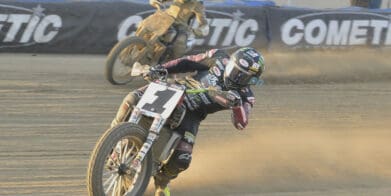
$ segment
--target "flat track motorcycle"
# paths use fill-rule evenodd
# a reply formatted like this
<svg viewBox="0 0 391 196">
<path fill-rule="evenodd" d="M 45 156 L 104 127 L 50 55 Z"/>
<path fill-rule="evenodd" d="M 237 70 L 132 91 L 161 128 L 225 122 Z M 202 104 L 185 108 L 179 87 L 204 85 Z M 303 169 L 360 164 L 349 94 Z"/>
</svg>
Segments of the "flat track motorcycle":
<svg viewBox="0 0 391 196">
<path fill-rule="evenodd" d="M 101 137 L 97 143 L 91 155 L 89 164 L 87 182 L 89 195 L 93 196 L 112 195 L 118 196 L 122 195 L 131 196 L 138 196 L 143 195 L 151 177 L 157 173 L 163 165 L 167 163 L 171 155 L 178 144 L 182 136 L 178 133 L 172 130 L 180 124 L 186 112 L 186 110 L 182 102 L 186 92 L 185 88 L 172 82 L 167 82 L 167 73 L 165 69 L 157 70 L 160 79 L 150 82 L 145 92 L 137 104 L 133 109 L 127 122 L 122 123 L 106 131 Z M 137 73 L 136 66 L 132 73 Z M 143 71 L 138 70 L 141 75 Z"/>
<path fill-rule="evenodd" d="M 117 43 L 111 50 L 106 60 L 105 77 L 112 85 L 121 85 L 126 84 L 132 81 L 134 77 L 130 76 L 133 65 L 137 62 L 143 65 L 154 65 L 163 63 L 174 58 L 172 46 L 176 39 L 179 31 L 175 28 L 176 19 L 159 7 L 154 14 L 149 16 L 139 24 L 134 36 L 130 36 Z M 181 24 L 188 29 L 188 32 L 192 32 L 191 23 L 194 21 L 190 19 L 189 24 Z M 187 44 L 190 49 L 192 43 L 192 39 L 189 39 Z"/>
</svg>

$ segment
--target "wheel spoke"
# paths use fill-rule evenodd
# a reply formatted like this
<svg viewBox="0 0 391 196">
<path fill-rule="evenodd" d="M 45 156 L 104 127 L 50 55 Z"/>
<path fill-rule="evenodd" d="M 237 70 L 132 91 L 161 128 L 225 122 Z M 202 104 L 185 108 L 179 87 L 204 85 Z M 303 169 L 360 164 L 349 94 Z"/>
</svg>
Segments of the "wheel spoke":
<svg viewBox="0 0 391 196">
<path fill-rule="evenodd" d="M 118 169 L 114 169 L 116 170 L 108 171 L 103 173 L 103 176 L 107 176 L 111 174 L 112 175 L 117 172 L 118 172 Z"/>
<path fill-rule="evenodd" d="M 111 182 L 109 186 L 105 192 L 105 194 L 109 193 L 114 184 L 115 184 L 118 177 L 117 175 Z"/>
<path fill-rule="evenodd" d="M 126 163 L 128 159 L 128 158 L 130 155 L 134 150 L 136 146 L 136 144 L 132 141 L 130 142 L 132 142 L 131 146 L 132 146 L 125 155 L 124 160 L 121 162 Z"/>
<path fill-rule="evenodd" d="M 113 166 L 117 166 L 118 168 L 119 164 L 118 165 L 117 161 L 114 160 L 111 156 L 112 155 L 109 156 L 107 161 L 109 162 L 110 161 L 115 165 Z"/>
<path fill-rule="evenodd" d="M 115 196 L 116 194 L 118 182 L 119 181 L 115 180 L 113 189 L 112 194 L 112 196 Z M 118 178 L 117 177 L 117 179 L 118 179 Z"/>
<path fill-rule="evenodd" d="M 123 163 L 126 159 L 127 155 L 128 141 L 125 145 L 123 153 L 122 152 L 121 163 Z"/>
<path fill-rule="evenodd" d="M 123 146 L 122 145 L 122 140 L 123 142 L 122 138 L 119 142 L 119 154 L 117 158 L 119 162 L 119 164 L 121 164 L 122 150 Z M 117 147 L 116 147 L 118 150 L 118 144 L 117 142 Z"/>
<path fill-rule="evenodd" d="M 103 184 L 103 186 L 106 186 L 107 184 L 108 183 L 114 178 L 117 176 L 114 174 L 112 174 Z"/>
<path fill-rule="evenodd" d="M 121 195 L 122 185 L 122 176 L 120 176 L 118 181 L 117 188 L 117 195 Z"/>
</svg>

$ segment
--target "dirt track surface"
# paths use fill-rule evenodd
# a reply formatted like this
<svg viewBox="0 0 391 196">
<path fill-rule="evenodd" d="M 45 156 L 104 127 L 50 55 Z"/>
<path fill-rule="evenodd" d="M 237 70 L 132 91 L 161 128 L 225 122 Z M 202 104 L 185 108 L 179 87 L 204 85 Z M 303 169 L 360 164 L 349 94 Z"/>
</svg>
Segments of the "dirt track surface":
<svg viewBox="0 0 391 196">
<path fill-rule="evenodd" d="M 391 195 L 391 64 L 388 57 L 389 52 L 355 52 L 332 53 L 278 54 L 266 54 L 269 67 L 265 75 L 266 85 L 254 89 L 258 101 L 251 115 L 249 127 L 246 131 L 238 132 L 230 124 L 229 113 L 223 112 L 212 115 L 201 125 L 191 167 L 171 184 L 172 195 L 246 195 L 289 196 L 338 195 Z M 98 138 L 111 121 L 119 104 L 128 91 L 138 86 L 142 83 L 119 87 L 112 86 L 105 81 L 103 75 L 104 56 L 44 55 L 33 56 L 25 54 L 0 54 L 0 195 L 87 195 L 85 184 L 86 169 L 90 152 Z M 146 193 L 151 195 L 151 189 Z"/>
</svg>

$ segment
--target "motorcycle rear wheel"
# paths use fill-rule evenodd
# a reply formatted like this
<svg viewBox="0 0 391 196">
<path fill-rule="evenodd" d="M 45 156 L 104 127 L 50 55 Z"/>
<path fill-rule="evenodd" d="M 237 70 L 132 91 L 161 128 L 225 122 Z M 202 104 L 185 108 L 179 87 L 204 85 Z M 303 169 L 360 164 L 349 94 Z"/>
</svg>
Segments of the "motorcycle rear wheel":
<svg viewBox="0 0 391 196">
<path fill-rule="evenodd" d="M 137 154 L 147 137 L 147 131 L 137 124 L 129 123 L 123 123 L 115 127 L 106 131 L 98 141 L 91 155 L 87 175 L 87 182 L 88 194 L 91 196 L 116 195 L 136 196 L 143 195 L 149 183 L 152 171 L 152 158 L 151 151 L 147 153 L 141 165 L 141 170 L 133 176 L 123 172 L 121 172 L 123 168 L 128 166 L 131 161 Z"/>
<path fill-rule="evenodd" d="M 111 84 L 116 85 L 122 85 L 126 84 L 130 82 L 135 78 L 130 75 L 134 63 L 141 59 L 146 59 L 145 55 L 147 54 L 147 43 L 142 39 L 136 36 L 132 36 L 126 38 L 115 45 L 111 50 L 106 60 L 105 74 L 106 78 Z"/>
</svg>

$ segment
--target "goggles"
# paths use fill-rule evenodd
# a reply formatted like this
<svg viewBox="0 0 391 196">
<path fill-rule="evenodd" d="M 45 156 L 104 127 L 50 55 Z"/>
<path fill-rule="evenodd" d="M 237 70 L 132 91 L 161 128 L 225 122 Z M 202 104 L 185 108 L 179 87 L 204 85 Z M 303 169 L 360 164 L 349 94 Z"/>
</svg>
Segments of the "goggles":
<svg viewBox="0 0 391 196">
<path fill-rule="evenodd" d="M 225 77 L 229 78 L 232 83 L 242 86 L 253 85 L 259 85 L 263 84 L 263 81 L 258 77 L 253 75 L 239 67 L 234 61 L 230 61 L 226 67 L 225 73 Z"/>
</svg>

